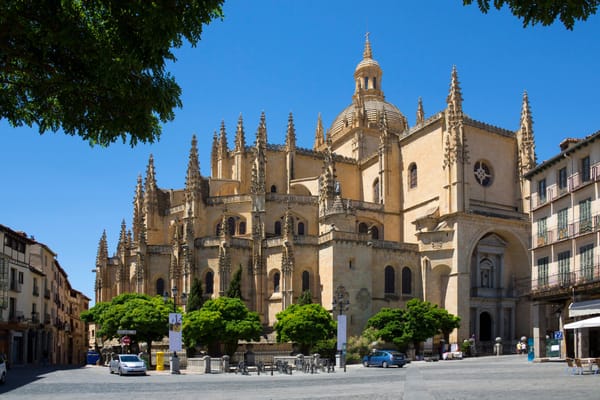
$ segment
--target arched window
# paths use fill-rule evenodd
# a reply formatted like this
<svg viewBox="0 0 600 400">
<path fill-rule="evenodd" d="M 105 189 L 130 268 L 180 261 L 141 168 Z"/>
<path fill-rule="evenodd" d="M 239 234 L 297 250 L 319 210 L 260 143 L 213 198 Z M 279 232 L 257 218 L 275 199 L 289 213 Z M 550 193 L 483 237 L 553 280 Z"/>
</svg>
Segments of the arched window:
<svg viewBox="0 0 600 400">
<path fill-rule="evenodd" d="M 156 294 L 161 296 L 164 295 L 165 291 L 165 283 L 163 279 L 162 278 L 158 278 L 156 282 Z"/>
<path fill-rule="evenodd" d="M 373 89 L 377 89 L 377 81 L 376 79 L 378 78 L 374 77 L 373 78 Z"/>
<path fill-rule="evenodd" d="M 364 77 L 364 89 L 367 90 L 369 89 L 369 79 L 368 77 Z"/>
<path fill-rule="evenodd" d="M 371 238 L 375 240 L 378 240 L 379 238 L 379 231 L 377 227 L 375 226 L 373 226 L 369 228 L 369 230 L 371 234 Z"/>
<path fill-rule="evenodd" d="M 387 294 L 391 294 L 395 293 L 395 272 L 393 267 L 391 266 L 386 266 L 384 272 L 384 293 Z"/>
<path fill-rule="evenodd" d="M 230 235 L 235 235 L 235 218 L 233 217 L 229 217 L 227 222 L 228 226 L 228 230 Z"/>
<path fill-rule="evenodd" d="M 402 294 L 411 294 L 412 292 L 412 272 L 409 267 L 404 267 L 402 270 Z"/>
<path fill-rule="evenodd" d="M 274 225 L 275 233 L 275 235 L 281 235 L 282 229 L 281 221 L 276 221 Z"/>
<path fill-rule="evenodd" d="M 302 276 L 302 292 L 304 292 L 308 290 L 310 290 L 310 275 L 308 271 L 303 271 Z"/>
<path fill-rule="evenodd" d="M 245 221 L 241 221 L 239 224 L 239 229 L 238 227 L 239 233 L 240 235 L 244 235 L 246 232 L 246 223 Z"/>
<path fill-rule="evenodd" d="M 416 188 L 417 186 L 417 165 L 414 163 L 410 164 L 408 171 L 409 173 L 409 188 Z"/>
<path fill-rule="evenodd" d="M 276 185 L 272 185 L 270 189 L 270 192 L 273 193 L 277 193 L 277 189 Z"/>
<path fill-rule="evenodd" d="M 305 224 L 303 222 L 299 222 L 298 225 L 298 235 L 305 235 Z"/>
<path fill-rule="evenodd" d="M 274 293 L 278 293 L 280 290 L 280 274 L 279 272 L 275 272 L 275 273 L 273 276 L 273 291 Z"/>
<path fill-rule="evenodd" d="M 205 290 L 207 294 L 213 294 L 214 292 L 214 275 L 212 271 L 208 271 L 205 276 Z"/>
<path fill-rule="evenodd" d="M 379 178 L 377 178 L 374 180 L 373 187 L 373 202 L 378 203 L 380 202 L 380 189 Z"/>
<path fill-rule="evenodd" d="M 358 232 L 361 234 L 368 234 L 369 230 L 367 223 L 361 222 L 358 227 Z"/>
<path fill-rule="evenodd" d="M 221 233 L 221 225 L 219 222 L 216 226 L 215 233 L 216 236 L 219 236 Z"/>
</svg>

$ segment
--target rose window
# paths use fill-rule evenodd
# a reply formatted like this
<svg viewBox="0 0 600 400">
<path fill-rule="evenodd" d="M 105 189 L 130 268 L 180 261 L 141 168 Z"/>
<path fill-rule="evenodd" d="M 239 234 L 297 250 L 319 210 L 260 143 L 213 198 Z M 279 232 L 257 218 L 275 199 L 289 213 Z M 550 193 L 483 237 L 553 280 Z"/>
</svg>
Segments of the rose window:
<svg viewBox="0 0 600 400">
<path fill-rule="evenodd" d="M 491 169 L 485 162 L 481 161 L 477 161 L 474 166 L 474 174 L 475 178 L 480 185 L 484 186 L 488 186 L 492 183 L 492 179 L 493 175 L 492 174 Z"/>
</svg>

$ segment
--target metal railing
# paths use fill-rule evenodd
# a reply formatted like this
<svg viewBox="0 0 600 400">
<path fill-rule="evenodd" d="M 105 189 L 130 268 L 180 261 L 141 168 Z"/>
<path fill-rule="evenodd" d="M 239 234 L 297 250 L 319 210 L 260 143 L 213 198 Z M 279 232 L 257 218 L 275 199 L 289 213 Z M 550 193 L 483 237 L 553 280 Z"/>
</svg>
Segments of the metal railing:
<svg viewBox="0 0 600 400">
<path fill-rule="evenodd" d="M 531 286 L 532 293 L 541 292 L 558 289 L 566 289 L 573 286 L 597 283 L 600 283 L 600 265 L 598 264 L 592 266 L 586 267 L 571 271 L 571 270 L 549 274 L 539 274 L 539 270 L 537 276 L 532 277 Z M 548 267 L 550 271 L 552 265 L 551 263 Z"/>
</svg>

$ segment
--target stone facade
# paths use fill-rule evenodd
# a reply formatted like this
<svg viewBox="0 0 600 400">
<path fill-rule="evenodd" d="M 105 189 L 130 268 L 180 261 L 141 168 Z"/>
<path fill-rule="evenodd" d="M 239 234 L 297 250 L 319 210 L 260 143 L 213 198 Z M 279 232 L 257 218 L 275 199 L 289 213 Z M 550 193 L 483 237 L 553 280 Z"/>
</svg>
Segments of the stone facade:
<svg viewBox="0 0 600 400">
<path fill-rule="evenodd" d="M 426 118 L 422 100 L 418 100 L 416 125 L 412 126 L 398 108 L 385 100 L 382 83 L 383 72 L 375 58 L 367 37 L 363 57 L 355 69 L 351 103 L 337 117 L 327 131 L 318 115 L 313 149 L 297 148 L 293 115 L 289 116 L 285 145 L 268 144 L 266 115 L 260 117 L 254 144 L 247 146 L 242 116 L 237 123 L 233 148 L 229 147 L 225 123 L 213 137 L 210 178 L 200 174 L 195 136 L 192 141 L 184 189 L 167 191 L 158 187 L 152 155 L 149 161 L 144 182 L 139 176 L 135 192 L 132 227 L 123 222 L 116 255 L 109 258 L 105 233 L 100 240 L 96 269 L 96 301 L 106 301 L 125 291 L 161 294 L 174 286 L 187 293 L 194 278 L 202 280 L 205 295 L 223 296 L 233 273 L 241 267 L 243 296 L 251 310 L 257 311 L 266 327 L 274 325 L 276 313 L 295 302 L 304 290 L 310 290 L 314 301 L 331 310 L 335 289 L 342 285 L 349 294 L 348 335 L 357 335 L 363 330 L 368 319 L 383 307 L 402 307 L 413 297 L 428 300 L 461 317 L 462 325 L 451 337 L 454 342 L 475 334 L 481 342 L 493 341 L 496 336 L 512 339 L 529 331 L 529 303 L 523 296 L 530 281 L 529 256 L 528 188 L 522 174 L 536 163 L 527 97 L 523 99 L 523 115 L 517 132 L 491 126 L 467 117 L 462 111 L 462 97 L 456 67 L 452 71 L 446 108 Z"/>
</svg>

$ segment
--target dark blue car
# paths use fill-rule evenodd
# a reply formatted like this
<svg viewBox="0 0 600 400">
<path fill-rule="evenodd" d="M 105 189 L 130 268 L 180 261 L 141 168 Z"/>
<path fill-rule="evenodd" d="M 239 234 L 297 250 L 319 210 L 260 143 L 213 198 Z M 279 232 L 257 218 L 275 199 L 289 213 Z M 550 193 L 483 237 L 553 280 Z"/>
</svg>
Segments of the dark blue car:
<svg viewBox="0 0 600 400">
<path fill-rule="evenodd" d="M 403 354 L 399 352 L 392 350 L 377 350 L 367 356 L 363 357 L 362 363 L 365 367 L 374 366 L 379 366 L 385 368 L 392 366 L 397 366 L 400 368 L 404 366 L 407 362 Z"/>
</svg>

